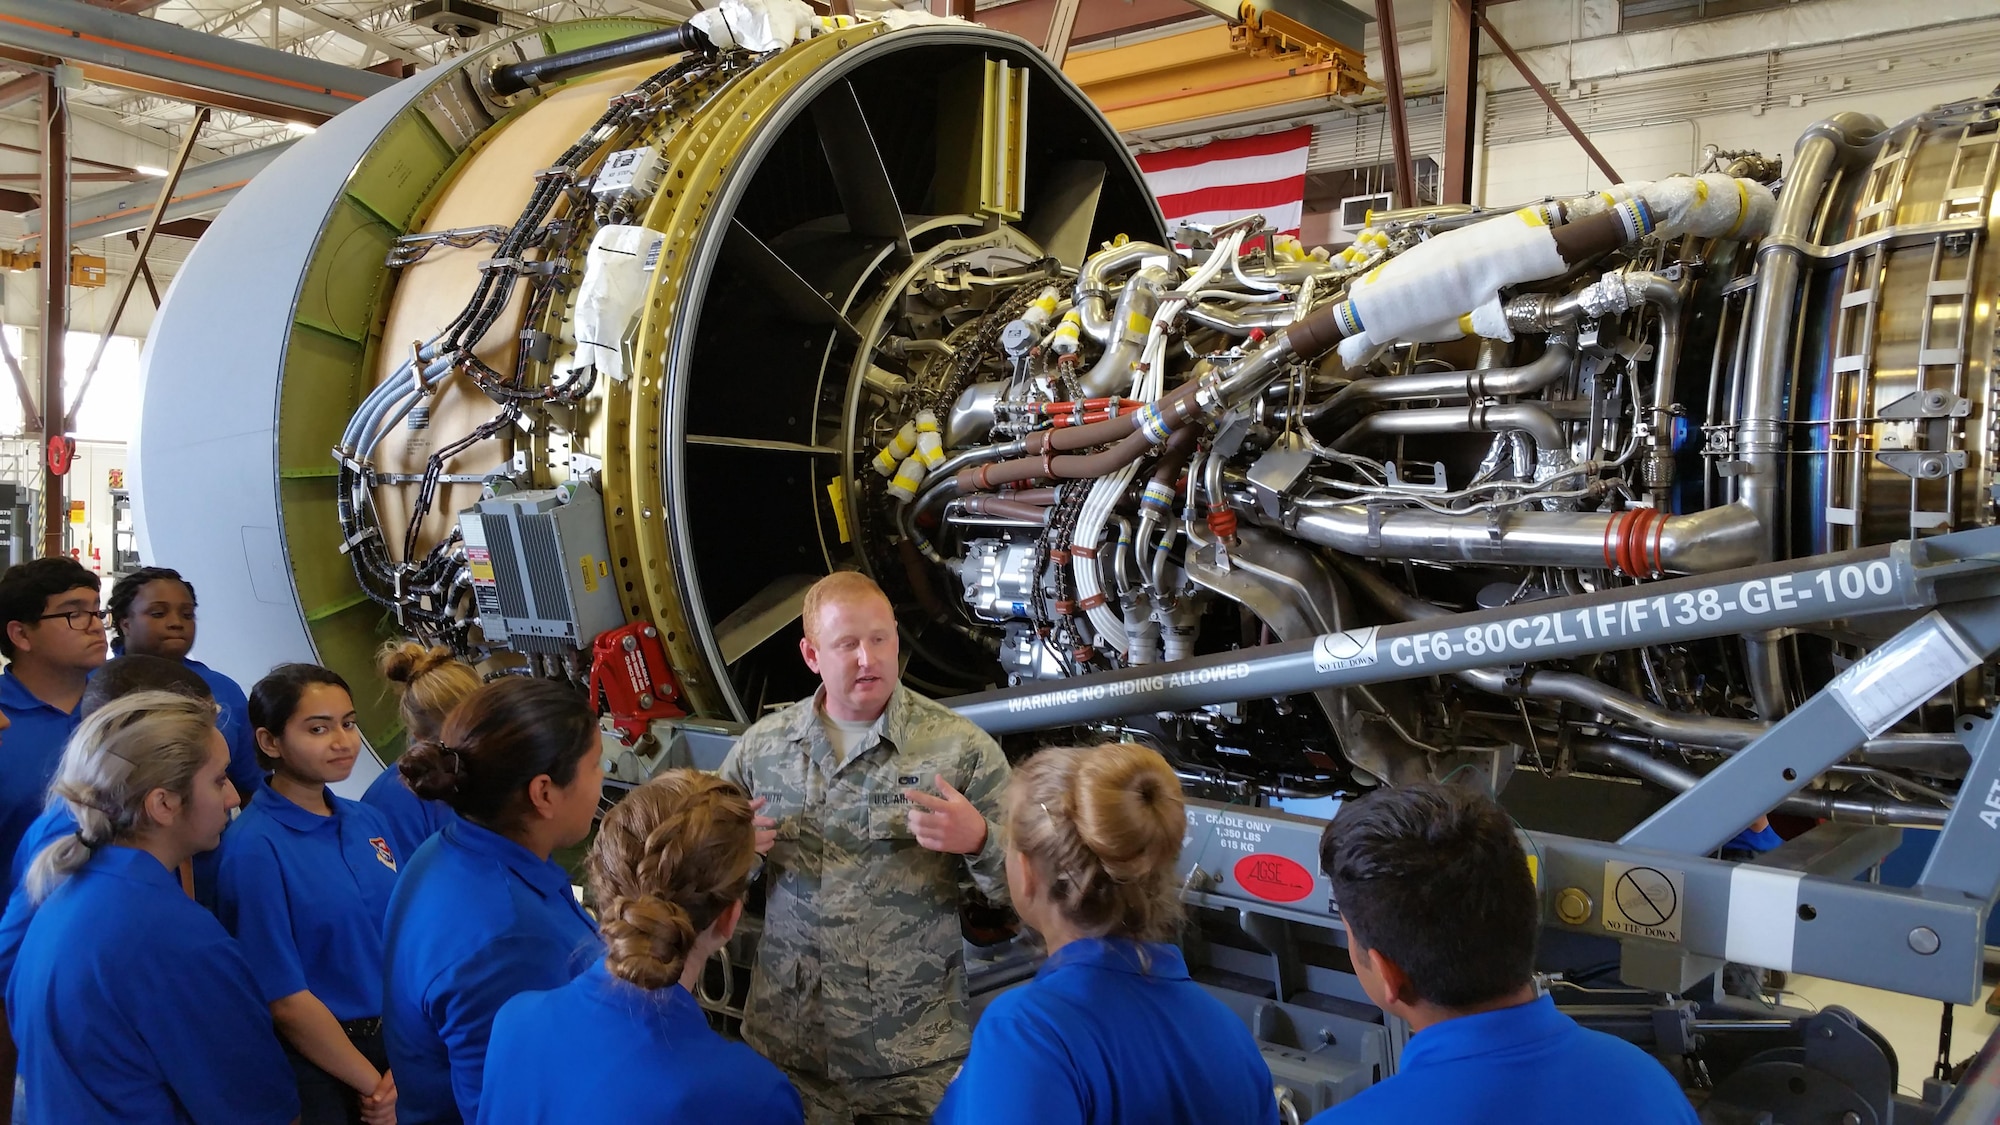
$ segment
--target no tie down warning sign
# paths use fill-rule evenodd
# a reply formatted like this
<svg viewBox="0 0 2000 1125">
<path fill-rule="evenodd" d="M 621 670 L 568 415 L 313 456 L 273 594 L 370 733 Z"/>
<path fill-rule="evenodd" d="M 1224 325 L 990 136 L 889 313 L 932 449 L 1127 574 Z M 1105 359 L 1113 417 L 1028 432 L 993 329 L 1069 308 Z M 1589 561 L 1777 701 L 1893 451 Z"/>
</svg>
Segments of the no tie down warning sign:
<svg viewBox="0 0 2000 1125">
<path fill-rule="evenodd" d="M 1603 925 L 1610 932 L 1676 943 L 1682 940 L 1684 877 L 1682 871 L 1618 861 L 1607 861 L 1603 898 Z"/>
</svg>

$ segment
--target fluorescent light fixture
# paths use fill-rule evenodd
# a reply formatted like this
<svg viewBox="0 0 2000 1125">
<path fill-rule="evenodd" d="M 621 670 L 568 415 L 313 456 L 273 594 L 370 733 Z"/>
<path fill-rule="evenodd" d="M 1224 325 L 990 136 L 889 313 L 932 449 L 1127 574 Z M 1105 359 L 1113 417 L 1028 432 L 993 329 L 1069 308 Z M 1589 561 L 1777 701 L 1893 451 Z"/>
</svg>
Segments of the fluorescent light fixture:
<svg viewBox="0 0 2000 1125">
<path fill-rule="evenodd" d="M 142 175 L 152 177 L 166 177 L 169 173 L 168 169 L 147 165 L 136 165 L 134 170 Z"/>
</svg>

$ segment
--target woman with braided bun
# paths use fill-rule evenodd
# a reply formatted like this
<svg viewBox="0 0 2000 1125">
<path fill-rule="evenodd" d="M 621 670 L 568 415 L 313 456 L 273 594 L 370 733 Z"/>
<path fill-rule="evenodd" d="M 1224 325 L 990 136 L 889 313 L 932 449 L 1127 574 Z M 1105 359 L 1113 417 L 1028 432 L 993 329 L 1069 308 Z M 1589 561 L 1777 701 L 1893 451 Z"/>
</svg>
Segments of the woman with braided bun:
<svg viewBox="0 0 2000 1125">
<path fill-rule="evenodd" d="M 410 745 L 438 738 L 448 714 L 482 684 L 477 671 L 443 646 L 427 647 L 412 641 L 386 643 L 376 655 L 376 669 L 392 686 L 398 696 L 400 717 Z M 387 817 L 398 856 L 412 857 L 419 846 L 457 816 L 443 800 L 425 800 L 414 795 L 400 770 L 391 767 L 376 777 L 360 800 Z"/>
<path fill-rule="evenodd" d="M 756 857 L 752 807 L 740 789 L 714 776 L 691 770 L 671 770 L 628 794 L 602 821 L 588 864 L 588 884 L 599 914 L 607 955 L 584 975 L 555 991 L 523 994 L 509 1001 L 496 1020 L 487 1059 L 478 1125 L 526 1125 L 571 1119 L 586 1104 L 592 1119 L 631 1125 L 801 1125 L 801 1098 L 780 1071 L 746 1045 L 725 1040 L 712 1029 L 692 994 L 706 960 L 728 941 L 739 919 Z"/>
<path fill-rule="evenodd" d="M 598 724 L 583 695 L 568 685 L 548 680 L 508 677 L 479 688 L 451 713 L 437 739 L 418 741 L 396 763 L 418 798 L 445 800 L 458 815 L 408 859 L 390 899 L 385 927 L 384 1039 L 398 1089 L 397 1119 L 405 1125 L 469 1122 L 478 1119 L 482 1076 L 493 1019 L 505 1001 L 522 992 L 553 989 L 568 982 L 603 956 L 595 925 L 575 898 L 567 872 L 549 857 L 587 837 L 601 796 L 603 773 Z"/>
<path fill-rule="evenodd" d="M 51 792 L 70 807 L 77 830 L 43 848 L 28 870 L 29 893 L 38 903 L 7 988 L 7 1013 L 21 1059 L 30 1119 L 78 1125 L 142 1122 L 274 1124 L 294 1121 L 299 1111 L 297 1089 L 250 967 L 223 925 L 185 894 L 174 872 L 195 854 L 215 848 L 239 799 L 226 774 L 230 756 L 212 704 L 163 691 L 133 693 L 105 705 L 83 722 L 67 746 Z"/>
<path fill-rule="evenodd" d="M 1043 750 L 1015 769 L 1004 803 L 1009 839 L 1005 860 L 1012 901 L 1022 920 L 1044 938 L 1049 955 L 1032 982 L 996 998 L 975 1028 L 970 1055 L 935 1116 L 940 1125 L 1032 1122 L 1036 1125 L 1276 1125 L 1278 1113 L 1270 1072 L 1244 1023 L 1191 979 L 1174 938 L 1180 919 L 1175 868 L 1185 830 L 1185 804 L 1177 777 L 1158 753 L 1136 744 Z"/>
</svg>

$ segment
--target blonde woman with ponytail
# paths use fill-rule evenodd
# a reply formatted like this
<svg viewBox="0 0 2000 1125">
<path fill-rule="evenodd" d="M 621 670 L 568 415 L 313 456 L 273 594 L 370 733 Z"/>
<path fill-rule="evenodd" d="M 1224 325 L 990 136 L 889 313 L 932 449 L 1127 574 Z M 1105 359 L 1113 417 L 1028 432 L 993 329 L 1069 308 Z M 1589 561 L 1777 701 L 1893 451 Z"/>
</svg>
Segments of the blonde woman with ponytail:
<svg viewBox="0 0 2000 1125">
<path fill-rule="evenodd" d="M 65 750 L 51 792 L 67 804 L 78 827 L 39 852 L 26 874 L 29 894 L 38 905 L 8 985 L 7 1008 L 33 1120 L 80 1125 L 137 1122 L 280 1125 L 298 1116 L 298 1095 L 270 1018 L 243 955 L 218 920 L 185 895 L 174 872 L 195 855 L 215 848 L 239 800 L 226 772 L 231 759 L 212 704 L 167 691 L 130 694 L 103 706 L 82 723 Z"/>
<path fill-rule="evenodd" d="M 443 646 L 427 647 L 411 640 L 385 644 L 376 654 L 376 671 L 390 683 L 398 698 L 399 713 L 409 746 L 438 739 L 449 713 L 482 685 L 477 671 Z M 382 813 L 388 820 L 395 854 L 407 860 L 440 829 L 459 818 L 446 801 L 416 797 L 400 770 L 392 763 L 369 786 L 360 801 Z"/>
<path fill-rule="evenodd" d="M 1004 859 L 1013 903 L 1022 920 L 1044 938 L 1049 956 L 1031 983 L 997 997 L 975 1028 L 970 1055 L 935 1116 L 938 1125 L 1212 1125 L 1276 1125 L 1278 1114 L 1270 1072 L 1245 1024 L 1190 978 L 1180 950 L 1172 943 L 1180 921 L 1175 870 L 1185 830 L 1185 805 L 1178 778 L 1158 753 L 1136 744 L 1044 750 L 1014 770 L 1005 805 L 1008 845 Z"/>
<path fill-rule="evenodd" d="M 588 864 L 588 880 L 606 947 L 605 959 L 563 989 L 516 996 L 496 1018 L 487 1058 L 478 1125 L 521 1125 L 569 1119 L 585 1104 L 593 1119 L 631 1125 L 801 1125 L 802 1101 L 778 1069 L 745 1045 L 725 1040 L 710 1028 L 692 993 L 705 961 L 728 941 L 737 923 L 756 856 L 752 809 L 746 796 L 732 784 L 698 771 L 673 769 L 631 793 L 603 818 Z"/>
</svg>

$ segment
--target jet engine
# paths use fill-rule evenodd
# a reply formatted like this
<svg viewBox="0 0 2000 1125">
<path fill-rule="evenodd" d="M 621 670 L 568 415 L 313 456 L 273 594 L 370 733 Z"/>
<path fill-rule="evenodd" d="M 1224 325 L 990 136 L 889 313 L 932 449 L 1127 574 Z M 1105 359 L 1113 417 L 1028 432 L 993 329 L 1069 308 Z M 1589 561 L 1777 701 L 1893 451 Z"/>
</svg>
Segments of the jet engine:
<svg viewBox="0 0 2000 1125">
<path fill-rule="evenodd" d="M 912 14 L 859 24 L 732 0 L 685 29 L 606 20 L 539 30 L 404 81 L 300 142 L 233 203 L 186 263 L 151 341 L 137 483 L 148 557 L 185 568 L 202 589 L 204 626 L 239 637 L 225 667 L 313 657 L 360 678 L 379 639 L 401 633 L 452 645 L 490 668 L 589 683 L 635 747 L 656 721 L 684 715 L 745 722 L 812 687 L 796 653 L 804 588 L 835 568 L 869 572 L 899 605 L 909 685 L 939 697 L 1150 664 L 1481 607 L 1497 607 L 1963 529 L 1994 519 L 1997 100 L 1969 100 L 1895 126 L 1843 113 L 1812 128 L 1787 160 L 1725 151 L 1694 174 L 1506 208 L 1441 207 L 1379 213 L 1350 249 L 1309 252 L 1257 219 L 1168 231 L 1118 137 L 1075 87 L 1021 39 Z M 1156 744 L 1195 782 L 1247 795 L 1323 794 L 1471 769 L 1610 769 L 1684 789 L 1703 763 L 1745 745 L 1883 634 L 1866 621 L 1552 662 L 1510 649 L 1492 668 L 1448 677 L 1129 716 L 1097 731 Z M 1965 761 L 1957 717 L 1990 706 L 1990 674 L 1978 670 L 1795 799 L 1801 811 L 1880 822 L 1937 824 Z M 386 702 L 366 701 L 376 745 L 396 742 Z M 1721 609 L 1691 597 L 1658 612 L 1706 618 Z"/>
</svg>

